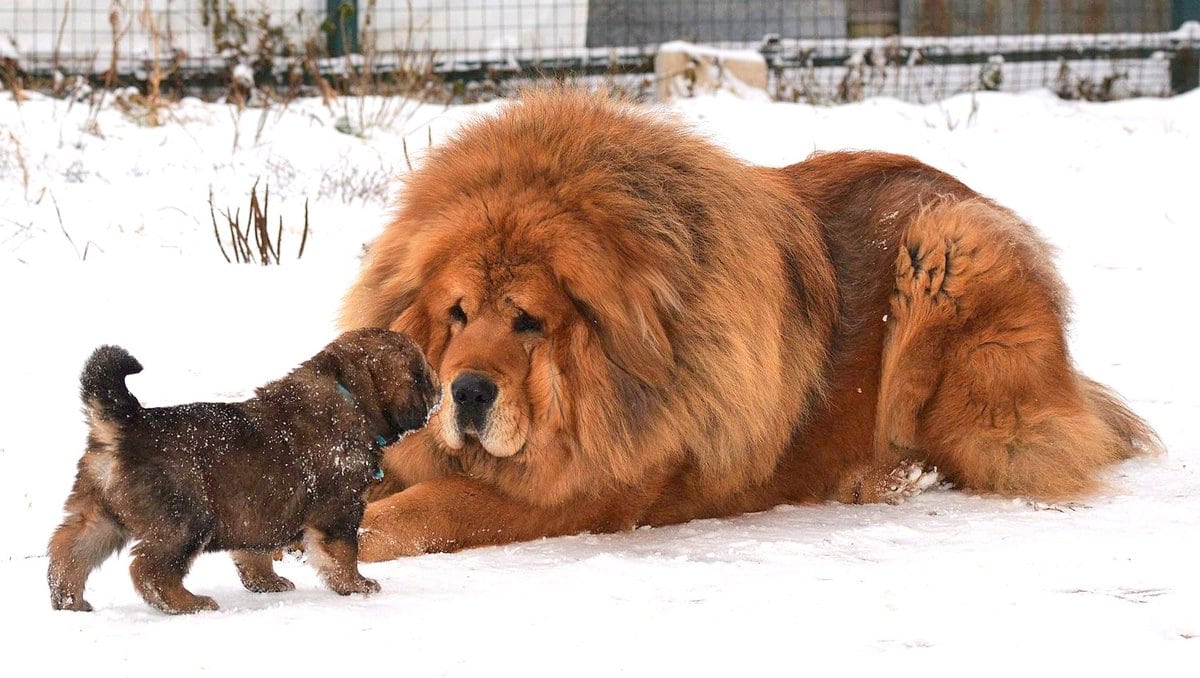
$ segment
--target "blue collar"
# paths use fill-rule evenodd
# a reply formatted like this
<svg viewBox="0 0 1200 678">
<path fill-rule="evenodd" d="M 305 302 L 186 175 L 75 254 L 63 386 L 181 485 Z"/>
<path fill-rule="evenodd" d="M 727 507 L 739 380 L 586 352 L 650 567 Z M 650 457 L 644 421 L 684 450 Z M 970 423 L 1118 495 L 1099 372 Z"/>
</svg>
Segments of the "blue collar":
<svg viewBox="0 0 1200 678">
<path fill-rule="evenodd" d="M 358 408 L 357 402 L 352 393 L 341 382 L 337 382 L 336 387 L 345 400 L 354 407 Z M 375 435 L 375 442 L 381 449 L 389 444 L 388 439 L 377 433 Z M 373 474 L 373 478 L 378 481 L 382 479 L 384 474 L 381 467 L 377 467 Z"/>
</svg>

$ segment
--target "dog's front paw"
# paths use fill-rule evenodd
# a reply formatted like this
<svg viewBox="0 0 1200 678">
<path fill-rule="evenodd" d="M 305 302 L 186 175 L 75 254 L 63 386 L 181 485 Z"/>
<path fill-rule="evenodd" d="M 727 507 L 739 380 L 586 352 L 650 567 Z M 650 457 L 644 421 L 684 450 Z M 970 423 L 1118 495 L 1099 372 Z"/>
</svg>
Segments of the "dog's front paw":
<svg viewBox="0 0 1200 678">
<path fill-rule="evenodd" d="M 358 530 L 359 549 L 358 559 L 363 562 L 377 562 L 391 560 L 403 557 L 422 555 L 427 552 L 423 545 L 423 540 L 416 537 L 397 535 L 386 530 L 370 528 L 364 526 Z"/>
</svg>

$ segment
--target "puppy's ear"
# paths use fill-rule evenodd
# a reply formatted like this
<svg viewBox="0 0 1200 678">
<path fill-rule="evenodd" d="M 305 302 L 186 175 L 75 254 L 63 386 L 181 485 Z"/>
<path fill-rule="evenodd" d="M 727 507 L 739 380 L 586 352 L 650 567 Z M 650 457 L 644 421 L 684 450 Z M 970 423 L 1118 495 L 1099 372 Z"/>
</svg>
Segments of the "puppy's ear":
<svg viewBox="0 0 1200 678">
<path fill-rule="evenodd" d="M 366 355 L 360 351 L 347 346 L 344 341 L 339 340 L 332 343 L 324 349 L 326 364 L 339 383 L 344 386 L 357 398 L 368 395 L 374 390 L 374 382 L 370 371 L 365 365 Z"/>
<path fill-rule="evenodd" d="M 381 328 L 363 328 L 345 333 L 325 348 L 320 355 L 324 370 L 336 378 L 350 393 L 359 409 L 367 416 L 376 433 L 396 432 L 418 428 L 425 424 L 429 410 L 438 398 L 437 382 L 420 349 L 410 338 Z"/>
</svg>

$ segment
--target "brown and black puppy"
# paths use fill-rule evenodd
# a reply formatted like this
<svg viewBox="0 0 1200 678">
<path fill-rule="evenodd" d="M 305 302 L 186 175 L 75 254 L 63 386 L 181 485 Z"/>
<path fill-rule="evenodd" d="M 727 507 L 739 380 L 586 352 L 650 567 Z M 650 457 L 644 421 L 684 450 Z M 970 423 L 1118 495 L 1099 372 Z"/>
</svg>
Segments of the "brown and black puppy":
<svg viewBox="0 0 1200 678">
<path fill-rule="evenodd" d="M 440 393 L 420 350 L 408 336 L 376 328 L 347 332 L 287 376 L 258 389 L 254 398 L 240 403 L 200 403 L 144 409 L 126 387 L 125 376 L 142 371 L 141 365 L 121 347 L 104 346 L 93 352 L 81 375 L 81 393 L 91 431 L 66 508 L 67 517 L 50 540 L 48 580 L 54 609 L 91 610 L 83 595 L 88 573 L 130 540 L 137 540 L 130 572 L 138 591 L 149 604 L 167 613 L 187 613 L 218 608 L 212 598 L 193 595 L 181 583 L 195 557 L 202 551 L 230 550 L 245 588 L 260 592 L 292 590 L 293 584 L 273 571 L 270 552 L 303 537 L 309 557 L 329 587 L 340 594 L 377 592 L 380 585 L 357 571 L 358 529 L 364 507 L 363 492 L 380 469 L 381 447 L 424 425 Z"/>
</svg>

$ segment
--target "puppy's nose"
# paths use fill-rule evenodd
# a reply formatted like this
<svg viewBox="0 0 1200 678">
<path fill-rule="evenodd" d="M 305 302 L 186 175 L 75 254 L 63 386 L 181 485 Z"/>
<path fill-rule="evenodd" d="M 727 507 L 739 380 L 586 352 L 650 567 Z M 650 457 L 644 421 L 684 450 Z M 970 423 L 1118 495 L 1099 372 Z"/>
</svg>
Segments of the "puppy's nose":
<svg viewBox="0 0 1200 678">
<path fill-rule="evenodd" d="M 464 429 L 473 428 L 477 431 L 481 431 L 484 427 L 484 417 L 495 401 L 498 393 L 498 388 L 492 380 L 484 375 L 473 372 L 466 372 L 455 378 L 451 385 L 451 390 L 457 409 L 459 423 Z"/>
</svg>

